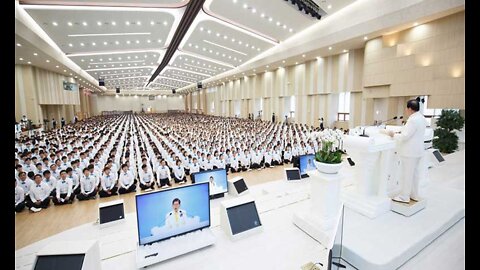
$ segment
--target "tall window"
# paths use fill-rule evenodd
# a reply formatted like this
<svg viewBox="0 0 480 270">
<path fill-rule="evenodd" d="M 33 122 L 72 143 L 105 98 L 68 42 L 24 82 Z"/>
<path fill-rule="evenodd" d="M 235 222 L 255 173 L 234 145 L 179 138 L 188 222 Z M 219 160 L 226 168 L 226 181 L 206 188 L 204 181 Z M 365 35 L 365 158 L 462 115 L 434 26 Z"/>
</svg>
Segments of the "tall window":
<svg viewBox="0 0 480 270">
<path fill-rule="evenodd" d="M 347 121 L 349 120 L 350 104 L 350 92 L 341 92 L 339 95 L 337 120 L 340 121 Z"/>
<path fill-rule="evenodd" d="M 296 108 L 295 103 L 296 105 L 296 100 L 295 96 L 291 96 L 290 101 L 290 110 L 291 114 L 290 116 L 291 118 L 295 118 L 295 112 Z"/>
<path fill-rule="evenodd" d="M 213 100 L 211 103 L 211 107 L 210 111 L 213 113 L 215 110 L 215 104 Z"/>
</svg>

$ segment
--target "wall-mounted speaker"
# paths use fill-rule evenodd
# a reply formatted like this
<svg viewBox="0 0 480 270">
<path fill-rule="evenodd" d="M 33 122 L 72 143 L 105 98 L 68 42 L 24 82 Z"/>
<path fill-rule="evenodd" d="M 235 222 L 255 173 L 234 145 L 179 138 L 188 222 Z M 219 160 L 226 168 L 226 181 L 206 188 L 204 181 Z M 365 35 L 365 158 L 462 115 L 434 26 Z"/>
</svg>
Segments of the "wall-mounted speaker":
<svg viewBox="0 0 480 270">
<path fill-rule="evenodd" d="M 172 89 L 172 94 L 176 94 L 176 89 Z"/>
<path fill-rule="evenodd" d="M 99 80 L 99 86 L 105 86 L 104 78 L 99 78 L 98 82 Z"/>
<path fill-rule="evenodd" d="M 202 89 L 203 88 L 201 80 L 200 82 L 197 82 L 197 87 L 198 89 Z"/>
<path fill-rule="evenodd" d="M 120 94 L 120 87 L 116 87 L 116 94 Z"/>
</svg>

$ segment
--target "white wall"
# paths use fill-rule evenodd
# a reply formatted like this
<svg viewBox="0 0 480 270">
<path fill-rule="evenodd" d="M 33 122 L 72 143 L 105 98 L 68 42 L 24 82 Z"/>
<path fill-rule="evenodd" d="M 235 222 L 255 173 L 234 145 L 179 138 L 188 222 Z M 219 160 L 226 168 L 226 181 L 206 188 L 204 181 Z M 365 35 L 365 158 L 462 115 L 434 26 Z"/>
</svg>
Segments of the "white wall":
<svg viewBox="0 0 480 270">
<path fill-rule="evenodd" d="M 388 98 L 375 98 L 374 101 L 374 120 L 380 121 L 384 121 L 387 120 L 388 106 Z"/>
<path fill-rule="evenodd" d="M 142 104 L 145 111 L 147 111 L 147 107 L 151 107 L 153 112 L 165 112 L 169 110 L 185 110 L 184 100 L 178 96 L 171 96 L 164 98 L 156 97 L 156 100 L 149 100 L 147 96 L 139 96 L 137 99 L 133 96 L 119 96 L 118 98 L 114 96 L 106 96 L 92 95 L 92 101 L 94 104 L 95 111 L 94 112 L 95 115 L 101 114 L 102 111 L 113 111 L 111 110 L 127 111 L 131 110 L 139 112 L 142 108 Z"/>
</svg>

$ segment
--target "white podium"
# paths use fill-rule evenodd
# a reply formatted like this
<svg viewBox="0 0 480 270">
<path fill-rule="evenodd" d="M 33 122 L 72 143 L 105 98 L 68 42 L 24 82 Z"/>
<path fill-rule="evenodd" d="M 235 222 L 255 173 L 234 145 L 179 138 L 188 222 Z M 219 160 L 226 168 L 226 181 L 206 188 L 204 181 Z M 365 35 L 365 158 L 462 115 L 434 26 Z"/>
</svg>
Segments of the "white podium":
<svg viewBox="0 0 480 270">
<path fill-rule="evenodd" d="M 393 153 L 396 145 L 394 141 L 386 135 L 380 134 L 373 134 L 369 132 L 369 137 L 364 137 L 347 135 L 344 139 L 344 148 L 347 152 L 358 165 L 359 173 L 355 174 L 356 180 L 354 187 L 348 187 L 343 190 L 342 195 L 342 200 L 346 206 L 372 219 L 377 217 L 391 210 L 391 200 L 387 195 L 387 183 L 393 174 L 392 161 Z"/>
<path fill-rule="evenodd" d="M 309 172 L 309 177 L 311 193 L 310 197 L 311 201 L 309 208 L 304 210 L 300 209 L 293 216 L 293 223 L 313 238 L 320 242 L 323 245 L 328 247 L 334 239 L 336 228 L 338 221 L 338 214 L 342 206 L 340 198 L 340 193 L 341 181 L 344 177 L 340 171 L 338 174 L 326 174 L 315 171 Z"/>
</svg>

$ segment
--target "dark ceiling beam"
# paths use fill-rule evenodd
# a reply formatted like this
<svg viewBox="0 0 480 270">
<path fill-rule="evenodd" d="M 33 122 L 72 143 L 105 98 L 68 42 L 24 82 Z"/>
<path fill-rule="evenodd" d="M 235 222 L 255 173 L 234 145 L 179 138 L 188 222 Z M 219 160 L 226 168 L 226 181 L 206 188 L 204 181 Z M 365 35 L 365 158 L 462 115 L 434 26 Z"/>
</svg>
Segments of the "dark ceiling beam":
<svg viewBox="0 0 480 270">
<path fill-rule="evenodd" d="M 201 10 L 205 0 L 191 0 L 188 4 L 185 13 L 184 13 L 178 26 L 172 39 L 172 41 L 169 45 L 167 50 L 162 60 L 162 61 L 149 80 L 146 86 L 153 82 L 160 73 L 168 64 L 184 37 L 190 26 L 196 17 L 199 11 Z"/>
</svg>

